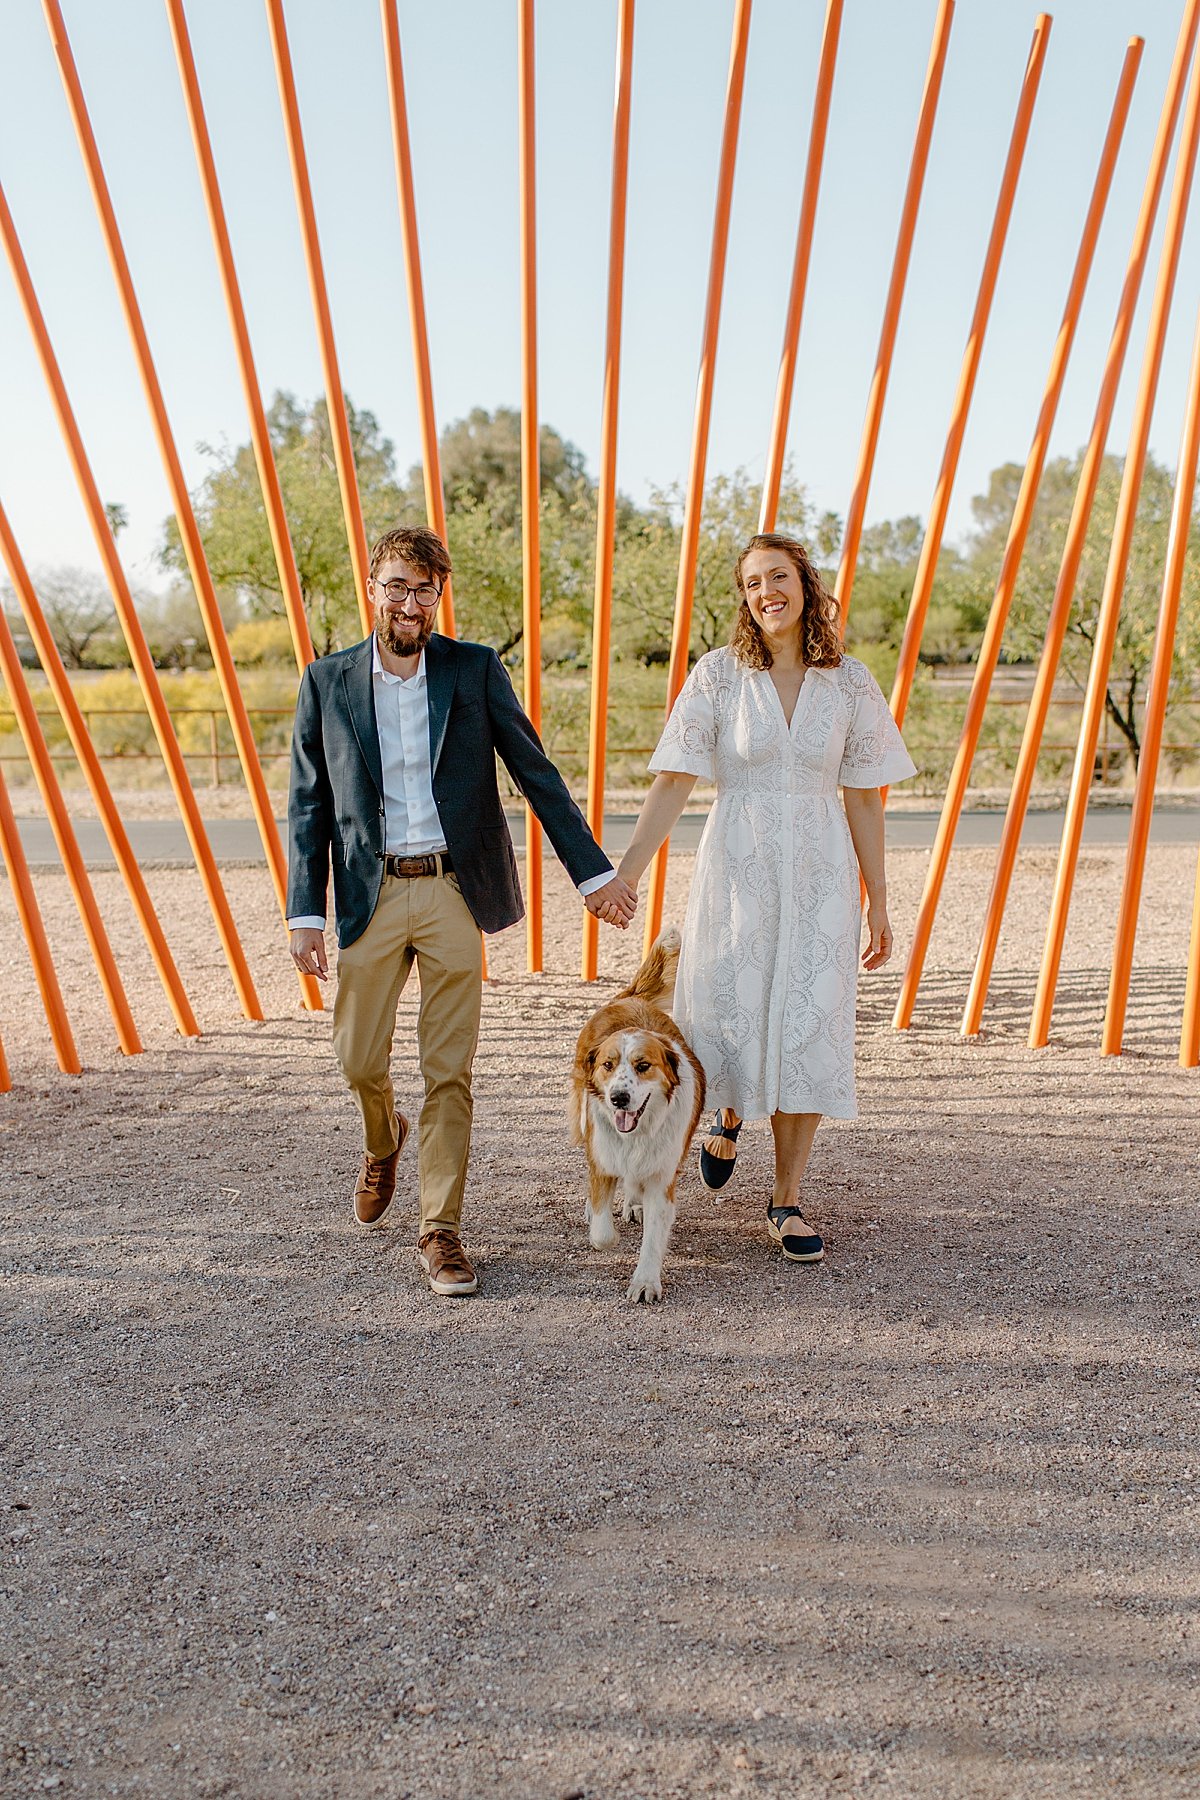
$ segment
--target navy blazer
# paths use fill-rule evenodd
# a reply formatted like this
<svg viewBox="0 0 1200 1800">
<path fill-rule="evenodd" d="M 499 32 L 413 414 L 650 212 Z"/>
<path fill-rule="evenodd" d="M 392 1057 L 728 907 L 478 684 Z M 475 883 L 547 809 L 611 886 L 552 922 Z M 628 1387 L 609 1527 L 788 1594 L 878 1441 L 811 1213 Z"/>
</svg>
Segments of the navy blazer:
<svg viewBox="0 0 1200 1800">
<path fill-rule="evenodd" d="M 434 634 L 425 647 L 433 796 L 461 893 L 481 930 L 493 934 L 520 920 L 524 912 L 514 850 L 497 789 L 497 753 L 544 828 L 554 850 L 577 886 L 610 866 L 517 699 L 506 671 L 492 648 Z M 329 869 L 332 862 L 338 941 L 344 948 L 362 935 L 374 911 L 382 883 L 385 821 L 380 750 L 374 710 L 372 637 L 347 650 L 314 661 L 304 672 L 297 699 L 291 763 L 287 916 L 325 915 Z"/>
</svg>

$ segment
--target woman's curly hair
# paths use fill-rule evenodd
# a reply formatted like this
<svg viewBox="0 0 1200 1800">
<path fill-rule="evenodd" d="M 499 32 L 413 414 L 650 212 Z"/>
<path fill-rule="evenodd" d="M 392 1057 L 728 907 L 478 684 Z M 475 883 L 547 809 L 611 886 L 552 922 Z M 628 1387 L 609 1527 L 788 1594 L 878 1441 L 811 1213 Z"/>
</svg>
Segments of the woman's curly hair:
<svg viewBox="0 0 1200 1800">
<path fill-rule="evenodd" d="M 747 602 L 742 573 L 745 558 L 755 550 L 777 551 L 787 556 L 799 575 L 804 598 L 801 628 L 801 647 L 805 663 L 812 667 L 837 667 L 842 659 L 838 603 L 825 587 L 803 544 L 786 534 L 771 532 L 754 535 L 740 554 L 734 568 L 735 581 L 741 600 L 729 644 L 741 664 L 756 670 L 770 669 L 774 660 Z"/>
</svg>

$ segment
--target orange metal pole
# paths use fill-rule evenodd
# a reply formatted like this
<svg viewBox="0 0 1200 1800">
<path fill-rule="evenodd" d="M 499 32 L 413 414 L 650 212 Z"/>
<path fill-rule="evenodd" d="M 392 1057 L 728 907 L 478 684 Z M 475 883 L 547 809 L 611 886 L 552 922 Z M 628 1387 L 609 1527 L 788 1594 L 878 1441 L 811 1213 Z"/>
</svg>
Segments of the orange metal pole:
<svg viewBox="0 0 1200 1800">
<path fill-rule="evenodd" d="M 594 838 L 603 841 L 613 562 L 615 531 L 617 436 L 630 117 L 631 112 L 634 0 L 620 0 L 616 60 L 616 95 L 614 111 L 605 370 L 603 396 L 597 518 L 589 738 L 587 816 Z M 598 971 L 598 920 L 586 910 L 583 917 L 581 978 L 595 981 Z"/>
<path fill-rule="evenodd" d="M 369 560 L 345 397 L 341 381 L 299 113 L 282 0 L 265 0 L 267 15 L 323 369 L 328 413 L 348 544 L 364 633 L 371 633 L 372 615 L 367 592 Z"/>
<path fill-rule="evenodd" d="M 314 651 L 252 349 L 182 0 L 165 0 L 187 112 L 250 422 L 253 449 L 298 670 L 301 674 L 314 657 Z"/>
<path fill-rule="evenodd" d="M 1186 987 L 1179 1056 L 1180 1066 L 1186 1068 L 1200 1066 L 1200 859 L 1198 859 L 1194 893 Z"/>
<path fill-rule="evenodd" d="M 448 540 L 420 258 L 412 164 L 400 36 L 396 0 L 381 0 L 381 12 L 406 276 L 422 447 L 422 460 L 427 519 L 444 543 Z M 452 638 L 457 634 L 451 581 L 446 581 L 439 609 L 439 629 Z"/>
<path fill-rule="evenodd" d="M 0 1040 L 0 1093 L 11 1091 L 11 1075 L 4 1049 L 3 1042 Z"/>
<path fill-rule="evenodd" d="M 118 1045 L 127 1056 L 139 1053 L 142 1047 L 57 776 L 7 620 L 0 609 L 0 668 L 75 901 L 117 1034 Z"/>
<path fill-rule="evenodd" d="M 973 1036 L 979 1032 L 1000 933 L 1053 690 L 1128 345 L 1200 15 L 1200 0 L 1187 0 L 1150 161 L 1092 427 L 1069 524 L 1032 697 L 1025 724 L 973 975 L 961 1025 L 962 1035 Z"/>
<path fill-rule="evenodd" d="M 190 574 L 262 846 L 281 914 L 286 912 L 286 861 L 198 526 L 187 487 L 83 91 L 58 0 L 43 0 L 43 7 L 60 66 L 63 83 L 122 306 L 166 476 Z M 303 1004 L 311 1010 L 321 1010 L 319 987 L 314 978 L 298 975 Z"/>
<path fill-rule="evenodd" d="M 0 230 L 47 382 L 135 670 L 241 1004 L 246 1017 L 261 1019 L 261 1010 L 164 697 L 60 371 L 2 188 L 0 188 Z"/>
<path fill-rule="evenodd" d="M 0 851 L 9 873 L 17 912 L 30 953 L 58 1064 L 63 1073 L 80 1074 L 81 1066 L 13 811 L 4 779 L 0 772 Z"/>
<path fill-rule="evenodd" d="M 940 0 L 934 31 L 881 333 L 863 428 L 858 464 L 843 539 L 842 551 L 834 589 L 840 611 L 843 632 L 851 598 L 867 502 L 908 269 L 954 11 L 954 0 Z"/>
<path fill-rule="evenodd" d="M 1103 1055 L 1119 1055 L 1121 1050 L 1149 835 L 1171 675 L 1182 583 L 1191 525 L 1200 447 L 1200 320 L 1198 316 L 1189 381 L 1188 399 L 1176 477 L 1153 660 L 1147 693 L 1120 908 L 1116 930 L 1102 1042 Z"/>
<path fill-rule="evenodd" d="M 1095 758 L 1145 462 L 1151 420 L 1200 134 L 1200 49 L 1193 62 L 1142 367 L 1093 649 L 1044 951 L 1029 1036 L 1032 1048 L 1047 1044 L 1052 1011 Z"/>
<path fill-rule="evenodd" d="M 132 905 L 180 1032 L 186 1036 L 200 1036 L 199 1029 L 99 760 L 4 509 L 0 505 L 0 552 L 8 569 L 30 636 L 97 808 Z"/>
<path fill-rule="evenodd" d="M 541 727 L 540 543 L 540 447 L 537 386 L 535 96 L 534 0 L 518 0 L 519 52 L 518 71 L 521 286 L 523 396 L 521 430 L 522 548 L 523 576 L 523 656 L 525 709 L 536 730 Z M 530 972 L 541 972 L 543 959 L 543 884 L 541 828 L 531 808 L 525 805 L 525 850 L 527 897 L 527 966 Z"/>
<path fill-rule="evenodd" d="M 968 338 L 963 356 L 944 452 L 915 576 L 891 697 L 891 709 L 898 724 L 903 724 L 924 630 L 950 503 L 1001 260 L 1048 43 L 1051 19 L 1040 13 L 1036 23 Z"/>
<path fill-rule="evenodd" d="M 893 1022 L 897 1029 L 908 1029 L 976 751 L 1050 439 L 1143 48 L 1142 40 L 1134 39 L 1126 53 L 1065 306 L 1051 360 L 1038 419 L 1008 533 L 998 581 L 977 660 L 958 748 L 947 789 Z M 922 578 L 918 575 L 892 696 L 892 712 L 902 722 L 910 693 L 932 582 L 932 574 L 918 598 Z"/>
<path fill-rule="evenodd" d="M 844 0 L 827 1 L 793 266 L 793 271 L 776 392 L 776 398 L 760 507 L 759 532 L 771 532 L 775 527 L 785 454 L 797 354 L 820 185 Z"/>
<path fill-rule="evenodd" d="M 700 365 L 678 577 L 666 709 L 668 716 L 687 676 L 694 586 L 704 499 L 704 484 L 720 313 L 751 11 L 751 0 L 736 0 L 732 37 Z M 646 905 L 645 940 L 647 950 L 661 927 L 669 846 L 666 841 L 652 859 Z"/>
</svg>

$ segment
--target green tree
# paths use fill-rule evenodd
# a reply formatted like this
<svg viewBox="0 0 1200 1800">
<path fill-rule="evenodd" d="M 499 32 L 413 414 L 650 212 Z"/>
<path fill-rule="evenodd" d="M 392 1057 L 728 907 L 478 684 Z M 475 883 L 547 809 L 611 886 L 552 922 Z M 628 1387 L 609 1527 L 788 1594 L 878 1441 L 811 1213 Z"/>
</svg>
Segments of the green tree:
<svg viewBox="0 0 1200 1800">
<path fill-rule="evenodd" d="M 306 408 L 289 393 L 276 393 L 269 410 L 268 421 L 303 596 L 318 654 L 325 654 L 360 635 L 358 606 L 347 542 L 327 410 L 323 399 Z M 215 585 L 233 590 L 251 618 L 284 613 L 283 598 L 251 444 L 231 451 L 205 447 L 214 467 L 192 499 Z M 393 449 L 370 412 L 357 409 L 346 399 L 356 470 L 368 538 L 400 517 L 403 495 L 395 477 Z M 174 517 L 166 522 L 162 559 L 166 567 L 186 575 L 186 562 Z"/>
<path fill-rule="evenodd" d="M 641 660 L 665 660 L 671 642 L 683 535 L 684 490 L 678 485 L 652 490 L 650 506 L 640 513 L 631 510 L 620 523 L 614 560 L 614 619 L 620 623 L 622 643 Z M 697 550 L 690 646 L 693 657 L 727 641 L 738 602 L 733 571 L 738 554 L 757 529 L 762 488 L 742 469 L 731 475 L 715 475 L 706 486 Z M 820 564 L 834 555 L 841 524 L 833 514 L 817 515 L 789 471 L 782 486 L 776 528 L 805 540 Z"/>
<path fill-rule="evenodd" d="M 1135 764 L 1140 751 L 1140 713 L 1153 652 L 1173 494 L 1173 477 L 1161 463 L 1147 458 L 1105 703 L 1109 718 L 1125 740 Z M 1040 655 L 1081 469 L 1079 458 L 1058 458 L 1046 466 L 1023 558 L 1006 636 L 1009 655 L 1031 661 Z M 1088 680 L 1122 477 L 1122 463 L 1108 456 L 1103 463 L 1074 594 L 1061 662 L 1062 674 L 1082 690 Z M 993 471 L 987 492 L 972 502 L 976 528 L 968 553 L 973 603 L 980 621 L 990 604 L 1022 471 L 1014 464 Z M 1184 578 L 1180 620 L 1173 660 L 1171 704 L 1195 696 L 1196 653 L 1200 642 L 1200 551 L 1193 531 Z"/>
</svg>

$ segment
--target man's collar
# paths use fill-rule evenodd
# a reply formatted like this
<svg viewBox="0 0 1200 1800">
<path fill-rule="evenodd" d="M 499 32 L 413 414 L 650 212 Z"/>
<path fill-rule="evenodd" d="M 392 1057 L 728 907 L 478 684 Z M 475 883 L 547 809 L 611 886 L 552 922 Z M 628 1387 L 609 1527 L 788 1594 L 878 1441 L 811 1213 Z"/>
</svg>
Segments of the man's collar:
<svg viewBox="0 0 1200 1800">
<path fill-rule="evenodd" d="M 371 633 L 372 656 L 372 676 L 382 676 L 385 682 L 394 683 L 400 682 L 407 686 L 425 682 L 425 657 L 424 646 L 420 652 L 417 669 L 411 677 L 402 677 L 386 669 L 382 664 L 377 633 Z"/>
</svg>

